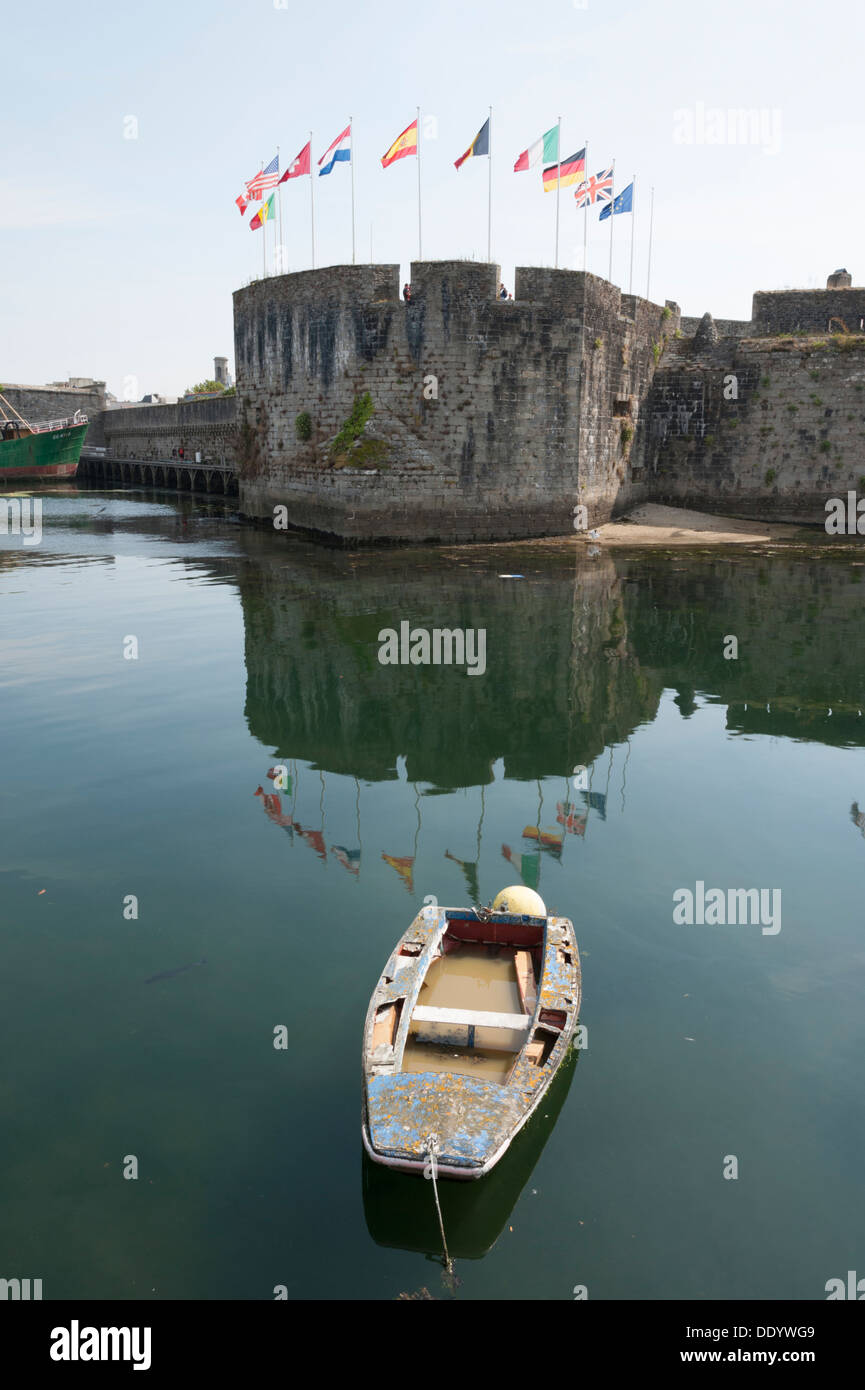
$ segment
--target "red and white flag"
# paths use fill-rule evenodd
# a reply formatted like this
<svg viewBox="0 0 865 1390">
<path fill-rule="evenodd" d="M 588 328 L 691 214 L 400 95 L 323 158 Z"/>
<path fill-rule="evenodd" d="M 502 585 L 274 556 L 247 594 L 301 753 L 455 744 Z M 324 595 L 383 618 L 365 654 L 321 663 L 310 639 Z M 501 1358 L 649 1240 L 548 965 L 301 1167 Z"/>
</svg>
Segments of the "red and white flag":
<svg viewBox="0 0 865 1390">
<path fill-rule="evenodd" d="M 248 200 L 241 194 L 235 201 L 241 215 L 244 216 L 249 204 Z"/>
<path fill-rule="evenodd" d="M 597 203 L 609 203 L 612 197 L 613 177 L 613 166 L 592 176 L 578 186 L 574 195 L 578 209 L 587 206 L 593 206 Z"/>
<path fill-rule="evenodd" d="M 266 168 L 262 170 L 250 181 L 246 183 L 249 198 L 259 200 L 267 190 L 276 186 L 279 181 L 279 161 L 277 155 Z"/>
<path fill-rule="evenodd" d="M 311 141 L 307 143 L 288 167 L 279 181 L 281 183 L 295 177 L 311 174 Z"/>
</svg>

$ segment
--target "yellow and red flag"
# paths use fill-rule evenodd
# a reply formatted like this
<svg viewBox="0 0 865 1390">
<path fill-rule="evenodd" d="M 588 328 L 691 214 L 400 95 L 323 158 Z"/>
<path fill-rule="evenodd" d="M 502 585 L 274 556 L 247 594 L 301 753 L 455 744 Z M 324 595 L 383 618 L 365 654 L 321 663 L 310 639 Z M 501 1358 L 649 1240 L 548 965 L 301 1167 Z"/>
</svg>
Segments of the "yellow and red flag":
<svg viewBox="0 0 865 1390">
<path fill-rule="evenodd" d="M 486 155 L 490 155 L 490 119 L 488 118 L 465 153 L 454 162 L 457 171 L 469 157 Z"/>
<path fill-rule="evenodd" d="M 274 194 L 272 193 L 267 201 L 262 204 L 255 215 L 251 220 L 249 225 L 250 229 L 255 230 L 264 226 L 267 221 L 273 217 L 274 213 Z"/>
<path fill-rule="evenodd" d="M 382 167 L 386 168 L 398 159 L 408 156 L 417 154 L 418 148 L 418 121 L 417 119 L 400 134 L 385 154 L 381 158 Z"/>
<path fill-rule="evenodd" d="M 382 852 L 382 859 L 399 874 L 409 892 L 413 892 L 413 876 L 414 856 L 408 857 L 392 856 Z"/>
</svg>

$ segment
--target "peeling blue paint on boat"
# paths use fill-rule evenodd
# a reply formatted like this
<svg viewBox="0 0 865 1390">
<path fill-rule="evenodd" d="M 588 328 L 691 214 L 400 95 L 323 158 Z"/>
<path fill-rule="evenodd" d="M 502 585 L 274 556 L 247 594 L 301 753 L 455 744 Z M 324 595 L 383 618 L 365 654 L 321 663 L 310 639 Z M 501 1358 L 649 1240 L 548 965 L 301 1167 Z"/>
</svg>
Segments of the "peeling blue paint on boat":
<svg viewBox="0 0 865 1390">
<path fill-rule="evenodd" d="M 445 1176 L 476 1178 L 491 1169 L 536 1108 L 571 1045 L 581 1002 L 581 978 L 579 956 L 572 923 L 566 918 L 539 918 L 502 913 L 480 914 L 470 909 L 424 908 L 393 950 L 371 999 L 364 1032 L 363 1061 L 364 1096 L 362 1133 L 365 1147 L 372 1160 L 419 1173 L 424 1168 L 430 1136 L 437 1138 L 439 1171 Z M 525 1040 L 505 1083 L 445 1071 L 402 1072 L 403 1059 L 417 997 L 432 961 L 442 953 L 442 941 L 451 923 L 473 923 L 479 927 L 478 941 L 502 942 L 502 935 L 533 927 L 544 935 L 531 949 L 542 948 L 541 969 L 536 981 L 536 1002 Z M 388 1004 L 402 1007 L 393 1040 L 372 1050 L 377 1013 Z M 529 1056 L 530 1043 L 555 1039 L 542 1062 Z M 417 953 L 409 957 L 400 954 L 407 947 Z"/>
</svg>

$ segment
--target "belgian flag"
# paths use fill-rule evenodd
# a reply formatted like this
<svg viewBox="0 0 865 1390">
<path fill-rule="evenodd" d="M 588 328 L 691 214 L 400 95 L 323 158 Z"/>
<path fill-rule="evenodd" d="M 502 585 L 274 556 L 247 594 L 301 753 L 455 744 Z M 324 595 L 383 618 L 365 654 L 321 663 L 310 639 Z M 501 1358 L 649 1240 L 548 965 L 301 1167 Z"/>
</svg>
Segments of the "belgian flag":
<svg viewBox="0 0 865 1390">
<path fill-rule="evenodd" d="M 490 119 L 488 118 L 464 154 L 455 161 L 455 168 L 458 170 L 468 157 L 490 155 Z"/>
</svg>

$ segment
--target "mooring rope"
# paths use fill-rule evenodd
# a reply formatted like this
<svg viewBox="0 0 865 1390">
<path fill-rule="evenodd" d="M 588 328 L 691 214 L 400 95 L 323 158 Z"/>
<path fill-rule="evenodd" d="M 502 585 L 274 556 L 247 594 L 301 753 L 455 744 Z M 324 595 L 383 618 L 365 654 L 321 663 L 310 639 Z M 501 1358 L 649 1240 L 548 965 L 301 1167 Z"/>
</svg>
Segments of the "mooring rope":
<svg viewBox="0 0 865 1390">
<path fill-rule="evenodd" d="M 442 1215 L 437 1189 L 437 1156 L 439 1148 L 436 1134 L 430 1134 L 425 1141 L 429 1160 L 428 1167 L 430 1172 L 425 1171 L 425 1176 L 431 1177 L 445 1259 L 445 1268 L 448 1274 L 452 1273 L 453 1267 L 447 1247 Z"/>
</svg>

